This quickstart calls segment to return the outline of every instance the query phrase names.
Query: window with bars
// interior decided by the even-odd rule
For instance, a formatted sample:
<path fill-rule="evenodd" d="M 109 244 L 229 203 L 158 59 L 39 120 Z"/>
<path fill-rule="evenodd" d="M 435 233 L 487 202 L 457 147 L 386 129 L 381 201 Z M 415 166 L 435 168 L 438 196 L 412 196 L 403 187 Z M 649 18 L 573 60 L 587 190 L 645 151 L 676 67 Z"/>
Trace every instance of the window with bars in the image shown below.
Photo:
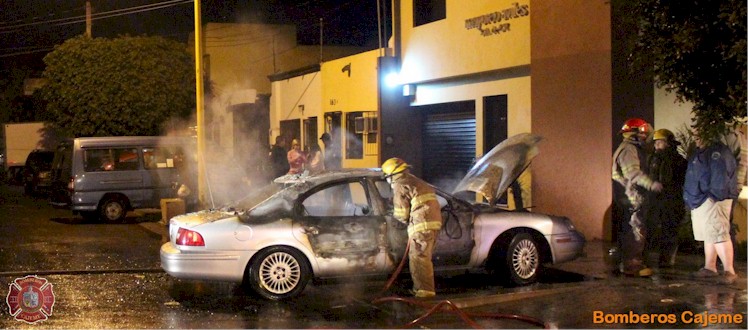
<path fill-rule="evenodd" d="M 375 111 L 361 111 L 359 112 L 351 112 L 346 114 L 346 127 L 347 131 L 346 142 L 346 159 L 361 159 L 366 155 L 372 155 L 376 153 L 378 119 Z"/>

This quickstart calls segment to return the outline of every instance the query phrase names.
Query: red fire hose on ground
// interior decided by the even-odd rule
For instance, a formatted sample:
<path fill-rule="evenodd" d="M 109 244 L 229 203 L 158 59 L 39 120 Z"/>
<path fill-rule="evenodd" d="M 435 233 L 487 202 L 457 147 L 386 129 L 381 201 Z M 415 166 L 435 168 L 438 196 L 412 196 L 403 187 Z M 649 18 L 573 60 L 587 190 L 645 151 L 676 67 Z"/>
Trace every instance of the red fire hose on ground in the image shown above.
<path fill-rule="evenodd" d="M 483 328 L 470 317 L 501 319 L 508 319 L 521 321 L 546 329 L 551 329 L 549 324 L 541 320 L 528 316 L 516 314 L 492 313 L 471 313 L 463 311 L 449 300 L 433 301 L 437 303 L 432 305 L 432 302 L 410 298 L 405 298 L 393 296 L 374 299 L 371 304 L 380 304 L 386 302 L 400 302 L 428 309 L 427 312 L 415 319 L 403 325 L 402 328 L 409 328 L 414 326 L 423 321 L 438 311 L 447 311 L 455 314 L 467 324 L 476 329 L 481 329 Z M 383 294 L 390 289 L 396 279 L 402 271 L 409 252 L 410 244 L 410 239 L 409 239 L 403 256 L 398 266 L 389 279 L 381 292 Z"/>

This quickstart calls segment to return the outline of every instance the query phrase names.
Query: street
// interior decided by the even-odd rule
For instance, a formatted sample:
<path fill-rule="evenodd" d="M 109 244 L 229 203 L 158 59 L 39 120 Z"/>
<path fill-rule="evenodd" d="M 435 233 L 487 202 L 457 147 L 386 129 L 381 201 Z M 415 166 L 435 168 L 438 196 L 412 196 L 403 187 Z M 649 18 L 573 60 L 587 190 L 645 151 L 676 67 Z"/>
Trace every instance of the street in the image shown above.
<path fill-rule="evenodd" d="M 0 327 L 5 328 L 187 328 L 404 328 L 421 317 L 412 327 L 435 328 L 701 328 L 746 328 L 746 260 L 735 263 L 740 279 L 732 287 L 690 279 L 688 274 L 699 267 L 701 256 L 697 254 L 680 254 L 675 269 L 660 270 L 653 278 L 634 278 L 614 275 L 603 261 L 607 242 L 590 242 L 586 248 L 587 255 L 573 262 L 548 269 L 538 284 L 519 288 L 503 287 L 482 273 L 437 278 L 437 298 L 415 301 L 406 298 L 411 283 L 408 275 L 401 275 L 392 288 L 383 293 L 386 278 L 312 282 L 299 298 L 282 302 L 264 300 L 236 284 L 178 280 L 166 275 L 159 266 L 159 248 L 164 239 L 165 228 L 158 224 L 160 213 L 131 214 L 125 224 L 114 225 L 88 222 L 66 210 L 53 209 L 44 198 L 23 196 L 21 187 L 1 185 L 0 194 L 0 280 L 9 286 L 2 293 L 6 297 L 17 279 L 29 275 L 35 275 L 53 285 L 54 303 L 51 314 L 41 323 L 29 324 L 15 319 L 5 307 L 0 315 Z M 430 308 L 440 304 L 441 308 L 429 315 Z"/>

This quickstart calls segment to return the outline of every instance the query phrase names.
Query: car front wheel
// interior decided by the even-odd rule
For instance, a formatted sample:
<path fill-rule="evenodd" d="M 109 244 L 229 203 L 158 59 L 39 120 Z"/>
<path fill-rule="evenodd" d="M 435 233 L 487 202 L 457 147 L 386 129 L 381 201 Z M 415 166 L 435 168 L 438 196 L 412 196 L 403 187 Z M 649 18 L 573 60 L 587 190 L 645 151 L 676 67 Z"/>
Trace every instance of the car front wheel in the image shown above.
<path fill-rule="evenodd" d="M 539 246 L 530 234 L 524 233 L 520 233 L 513 238 L 508 247 L 506 257 L 506 266 L 511 281 L 518 285 L 527 285 L 536 281 L 541 268 L 540 251 Z"/>
<path fill-rule="evenodd" d="M 249 276 L 250 284 L 253 290 L 265 298 L 273 300 L 281 300 L 297 296 L 302 292 L 307 283 L 310 278 L 310 270 L 305 258 L 300 252 L 294 249 L 286 247 L 272 247 L 260 252 L 255 260 L 249 269 Z"/>

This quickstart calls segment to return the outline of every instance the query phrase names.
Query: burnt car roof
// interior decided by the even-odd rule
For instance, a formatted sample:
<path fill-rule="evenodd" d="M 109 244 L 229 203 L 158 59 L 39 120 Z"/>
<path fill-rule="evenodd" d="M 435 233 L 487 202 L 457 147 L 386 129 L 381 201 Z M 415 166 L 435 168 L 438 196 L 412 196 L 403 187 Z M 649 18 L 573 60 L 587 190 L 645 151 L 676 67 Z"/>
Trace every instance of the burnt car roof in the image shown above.
<path fill-rule="evenodd" d="M 341 169 L 329 171 L 324 171 L 320 173 L 312 175 L 300 174 L 296 174 L 286 175 L 279 177 L 274 180 L 275 183 L 288 184 L 293 184 L 307 182 L 314 184 L 319 184 L 340 179 L 364 176 L 381 176 L 382 174 L 381 169 L 377 168 L 348 168 L 346 169 Z"/>

